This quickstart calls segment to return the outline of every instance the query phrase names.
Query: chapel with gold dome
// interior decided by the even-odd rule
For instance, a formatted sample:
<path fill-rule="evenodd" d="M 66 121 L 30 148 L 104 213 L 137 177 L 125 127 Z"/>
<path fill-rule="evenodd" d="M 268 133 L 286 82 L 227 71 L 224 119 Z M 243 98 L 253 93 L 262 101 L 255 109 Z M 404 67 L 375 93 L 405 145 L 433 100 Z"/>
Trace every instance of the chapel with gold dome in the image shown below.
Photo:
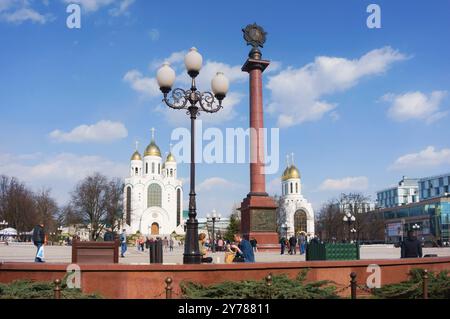
<path fill-rule="evenodd" d="M 143 235 L 148 236 L 155 235 L 153 236 L 169 235 L 173 232 L 180 233 L 184 232 L 183 219 L 183 196 L 182 181 L 177 178 L 177 162 L 171 150 L 164 160 L 159 147 L 156 143 L 154 136 L 154 129 L 152 129 L 152 136 L 150 142 L 145 149 L 142 156 L 138 149 L 136 142 L 136 148 L 130 159 L 130 165 L 129 176 L 125 178 L 124 195 L 124 214 L 125 228 L 129 234 L 133 234 L 139 231 Z"/>
<path fill-rule="evenodd" d="M 280 233 L 286 236 L 290 237 L 294 235 L 298 236 L 302 232 L 310 237 L 314 236 L 314 211 L 311 204 L 302 196 L 302 183 L 300 171 L 294 164 L 293 153 L 291 157 L 287 156 L 287 165 L 281 177 L 282 194 L 280 197 L 278 211 L 278 224 L 280 228 Z M 283 224 L 288 228 L 286 229 L 281 229 Z"/>

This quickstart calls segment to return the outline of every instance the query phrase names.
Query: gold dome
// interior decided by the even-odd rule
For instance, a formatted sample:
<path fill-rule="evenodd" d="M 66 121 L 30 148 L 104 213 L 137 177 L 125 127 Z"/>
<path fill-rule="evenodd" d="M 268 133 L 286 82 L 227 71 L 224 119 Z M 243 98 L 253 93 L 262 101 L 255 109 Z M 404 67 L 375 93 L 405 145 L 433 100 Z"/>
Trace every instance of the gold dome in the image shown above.
<path fill-rule="evenodd" d="M 292 166 L 287 167 L 284 172 L 282 176 L 282 181 L 285 181 L 291 179 L 299 179 L 301 176 L 299 171 L 294 165 L 290 165 Z"/>
<path fill-rule="evenodd" d="M 145 151 L 144 156 L 156 156 L 161 157 L 161 153 L 159 147 L 155 144 L 156 143 L 152 140 L 150 144 L 147 147 Z"/>
<path fill-rule="evenodd" d="M 176 162 L 175 157 L 171 154 L 173 153 L 169 153 L 166 159 L 166 162 Z"/>
<path fill-rule="evenodd" d="M 136 150 L 131 157 L 131 161 L 136 160 L 142 160 L 142 158 L 139 152 Z"/>

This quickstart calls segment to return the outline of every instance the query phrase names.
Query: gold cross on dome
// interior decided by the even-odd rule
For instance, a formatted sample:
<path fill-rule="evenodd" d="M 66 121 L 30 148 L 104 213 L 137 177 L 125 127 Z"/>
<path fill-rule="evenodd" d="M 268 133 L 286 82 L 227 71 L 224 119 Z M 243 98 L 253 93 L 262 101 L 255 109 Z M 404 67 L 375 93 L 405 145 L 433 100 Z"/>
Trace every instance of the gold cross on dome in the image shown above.
<path fill-rule="evenodd" d="M 153 141 L 154 139 L 154 137 L 156 129 L 152 127 L 150 131 L 151 131 L 151 137 Z"/>

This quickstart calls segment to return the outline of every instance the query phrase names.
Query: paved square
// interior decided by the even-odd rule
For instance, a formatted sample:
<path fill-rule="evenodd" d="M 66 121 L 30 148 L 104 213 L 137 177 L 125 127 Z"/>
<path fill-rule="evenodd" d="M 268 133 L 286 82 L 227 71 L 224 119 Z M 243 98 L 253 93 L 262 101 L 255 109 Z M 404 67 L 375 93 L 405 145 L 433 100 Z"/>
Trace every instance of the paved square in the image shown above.
<path fill-rule="evenodd" d="M 0 244 L 0 262 L 33 262 L 36 251 L 36 248 L 30 244 L 21 244 L 13 243 L 9 245 Z M 400 249 L 389 245 L 374 245 L 372 246 L 362 246 L 360 253 L 361 259 L 395 259 L 400 257 Z M 46 262 L 63 263 L 71 263 L 71 246 L 45 246 L 45 258 Z M 255 254 L 256 262 L 280 262 L 305 261 L 304 255 L 280 255 L 279 252 L 259 252 Z M 136 247 L 129 247 L 125 258 L 120 258 L 119 262 L 123 264 L 144 264 L 149 263 L 149 253 L 147 249 L 143 252 L 137 251 Z M 164 251 L 164 263 L 176 263 L 181 264 L 183 259 L 183 247 L 175 247 L 173 252 L 168 251 Z M 423 248 L 423 254 L 436 254 L 439 256 L 450 256 L 450 248 Z M 213 258 L 214 263 L 224 263 L 224 252 L 218 252 L 213 254 L 209 253 Z"/>

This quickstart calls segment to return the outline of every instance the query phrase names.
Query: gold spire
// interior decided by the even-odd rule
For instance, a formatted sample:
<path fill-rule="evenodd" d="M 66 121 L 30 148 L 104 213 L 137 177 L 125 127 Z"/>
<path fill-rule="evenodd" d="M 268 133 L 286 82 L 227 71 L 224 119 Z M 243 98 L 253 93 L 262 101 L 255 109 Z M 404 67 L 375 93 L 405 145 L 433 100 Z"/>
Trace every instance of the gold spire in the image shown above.
<path fill-rule="evenodd" d="M 172 153 L 172 144 L 170 144 L 170 151 L 166 158 L 166 161 L 164 162 L 176 162 L 176 160 Z"/>
<path fill-rule="evenodd" d="M 135 152 L 133 153 L 131 157 L 131 161 L 136 160 L 142 160 L 142 158 L 138 150 L 138 143 L 140 142 L 136 141 L 135 144 Z"/>
<path fill-rule="evenodd" d="M 300 173 L 296 166 L 294 164 L 294 159 L 293 161 L 294 153 L 291 153 L 291 161 L 289 161 L 289 157 L 287 154 L 287 167 L 284 171 L 282 177 L 282 181 L 285 181 L 291 179 L 300 179 L 301 177 Z"/>
<path fill-rule="evenodd" d="M 153 128 L 151 129 L 152 135 L 152 139 L 150 143 L 147 147 L 145 151 L 144 156 L 156 156 L 161 157 L 161 153 L 159 148 L 156 144 L 154 140 L 154 133 L 155 129 Z"/>

